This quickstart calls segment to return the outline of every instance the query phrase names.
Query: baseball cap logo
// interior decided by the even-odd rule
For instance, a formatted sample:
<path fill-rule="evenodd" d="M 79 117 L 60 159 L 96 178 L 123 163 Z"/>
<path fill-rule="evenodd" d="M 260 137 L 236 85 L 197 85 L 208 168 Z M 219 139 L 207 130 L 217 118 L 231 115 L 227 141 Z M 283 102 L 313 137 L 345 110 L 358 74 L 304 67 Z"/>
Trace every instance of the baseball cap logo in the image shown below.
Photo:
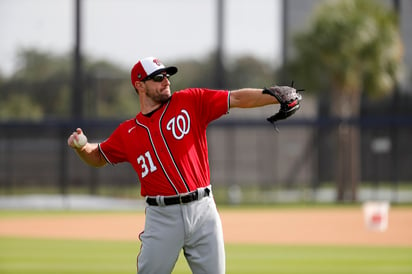
<path fill-rule="evenodd" d="M 162 66 L 162 64 L 159 59 L 155 59 L 157 58 L 153 59 L 153 63 L 154 63 L 158 66 Z"/>

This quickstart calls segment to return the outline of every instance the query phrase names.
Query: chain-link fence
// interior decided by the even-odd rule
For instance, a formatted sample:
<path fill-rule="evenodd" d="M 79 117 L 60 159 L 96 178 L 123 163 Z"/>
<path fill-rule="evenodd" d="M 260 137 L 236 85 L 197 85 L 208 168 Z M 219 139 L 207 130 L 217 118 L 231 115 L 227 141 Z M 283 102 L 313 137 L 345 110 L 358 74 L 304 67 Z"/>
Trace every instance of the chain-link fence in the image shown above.
<path fill-rule="evenodd" d="M 335 201 L 334 165 L 337 156 L 333 133 L 342 121 L 326 120 L 305 120 L 293 119 L 283 122 L 280 126 L 280 133 L 275 132 L 271 125 L 260 119 L 222 119 L 212 123 L 209 127 L 208 133 L 209 153 L 212 181 L 217 199 L 230 202 L 243 201 L 266 202 L 289 201 Z M 92 142 L 98 142 L 108 137 L 120 121 L 87 121 L 80 125 L 65 121 L 37 123 L 0 123 L 0 193 L 5 194 L 43 193 L 66 194 L 80 193 L 126 197 L 139 197 L 139 189 L 138 178 L 129 164 L 122 164 L 96 169 L 85 165 L 67 145 L 67 137 L 77 126 L 82 126 Z M 409 144 L 412 136 L 412 121 L 408 119 L 388 120 L 365 119 L 353 122 L 361 129 L 360 152 L 361 162 L 361 181 L 358 187 L 359 200 L 383 197 L 396 202 L 412 202 L 411 192 L 412 186 L 412 148 Z"/>

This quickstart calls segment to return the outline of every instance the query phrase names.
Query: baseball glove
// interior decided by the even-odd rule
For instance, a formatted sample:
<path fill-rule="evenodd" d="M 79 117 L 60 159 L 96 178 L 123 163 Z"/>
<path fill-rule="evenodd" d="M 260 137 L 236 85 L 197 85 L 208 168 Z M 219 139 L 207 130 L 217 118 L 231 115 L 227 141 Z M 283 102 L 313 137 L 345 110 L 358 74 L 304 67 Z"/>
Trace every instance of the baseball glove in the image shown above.
<path fill-rule="evenodd" d="M 303 99 L 299 91 L 303 91 L 302 89 L 296 90 L 293 86 L 293 81 L 291 86 L 275 86 L 263 89 L 263 94 L 268 94 L 275 97 L 278 101 L 280 105 L 279 111 L 275 114 L 266 120 L 273 124 L 276 130 L 278 130 L 275 123 L 276 121 L 285 119 L 294 114 L 300 107 L 299 102 Z"/>

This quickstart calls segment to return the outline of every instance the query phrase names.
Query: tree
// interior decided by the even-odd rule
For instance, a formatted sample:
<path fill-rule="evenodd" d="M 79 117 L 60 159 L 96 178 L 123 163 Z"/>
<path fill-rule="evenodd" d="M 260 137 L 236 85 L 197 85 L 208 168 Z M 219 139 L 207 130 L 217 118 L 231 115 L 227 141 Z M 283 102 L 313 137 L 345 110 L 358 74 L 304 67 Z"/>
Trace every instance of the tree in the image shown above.
<path fill-rule="evenodd" d="M 227 84 L 228 88 L 234 89 L 247 86 L 250 87 L 259 87 L 265 84 L 268 85 L 275 84 L 274 74 L 270 64 L 259 60 L 254 57 L 245 55 L 247 56 L 242 56 L 234 60 L 233 64 L 228 69 L 227 78 Z"/>
<path fill-rule="evenodd" d="M 274 74 L 270 64 L 248 55 L 230 59 L 228 63 L 225 67 L 225 76 L 224 88 L 231 89 L 247 86 L 259 86 L 265 84 L 269 85 L 275 83 Z M 202 60 L 181 60 L 173 63 L 179 68 L 179 73 L 172 77 L 172 90 L 177 90 L 189 87 L 223 88 L 218 86 L 215 80 L 216 68 L 216 52 L 212 52 Z"/>
<path fill-rule="evenodd" d="M 17 56 L 18 62 L 18 69 L 8 78 L 0 78 L 0 120 L 34 120 L 64 118 L 70 118 L 70 95 L 72 91 L 72 64 L 71 55 L 58 55 L 33 49 L 22 49 Z M 138 104 L 129 98 L 134 94 L 130 81 L 129 73 L 115 65 L 104 61 L 85 59 L 85 88 L 83 94 L 85 98 L 85 107 L 86 118 L 109 117 L 128 117 L 138 111 Z"/>
<path fill-rule="evenodd" d="M 0 73 L 0 120 L 32 120 L 70 118 L 72 84 L 72 56 L 68 54 L 64 55 L 59 55 L 34 49 L 22 49 L 17 56 L 18 68 L 10 77 L 4 78 Z M 84 112 L 86 119 L 110 118 L 121 118 L 134 116 L 139 110 L 138 100 L 132 100 L 131 96 L 136 95 L 130 81 L 130 69 L 125 70 L 117 65 L 104 60 L 93 60 L 89 57 L 85 57 L 83 70 L 84 88 L 83 92 Z M 206 87 L 211 88 L 216 87 L 213 76 L 216 65 L 216 53 L 212 53 L 203 60 L 186 60 L 173 62 L 179 69 L 179 73 L 172 78 L 172 90 L 178 90 L 188 87 Z M 251 57 L 243 57 L 233 61 L 233 65 L 228 68 L 228 88 L 237 88 L 243 86 L 253 86 L 257 83 L 269 83 L 273 81 L 269 65 Z"/>
<path fill-rule="evenodd" d="M 294 72 L 300 75 L 302 81 L 309 89 L 328 91 L 329 100 L 330 114 L 340 122 L 336 129 L 336 167 L 337 201 L 356 200 L 357 187 L 360 179 L 359 128 L 352 122 L 359 117 L 362 93 L 373 96 L 381 95 L 392 91 L 399 77 L 401 67 L 402 49 L 402 44 L 398 30 L 396 14 L 392 11 L 380 5 L 378 1 L 362 0 L 343 0 L 339 1 L 328 2 L 319 8 L 308 30 L 297 35 L 295 40 L 296 50 L 296 58 L 293 64 Z"/>
<path fill-rule="evenodd" d="M 0 96 L 4 103 L 9 102 L 12 106 L 6 108 L 2 113 L 1 118 L 18 119 L 39 119 L 45 117 L 63 117 L 67 114 L 68 106 L 66 98 L 68 97 L 70 90 L 70 59 L 63 56 L 57 56 L 52 54 L 31 49 L 22 49 L 17 56 L 18 64 L 18 68 L 9 79 L 5 79 L 3 83 L 0 87 L 1 92 Z M 7 108 L 8 113 L 5 112 Z"/>

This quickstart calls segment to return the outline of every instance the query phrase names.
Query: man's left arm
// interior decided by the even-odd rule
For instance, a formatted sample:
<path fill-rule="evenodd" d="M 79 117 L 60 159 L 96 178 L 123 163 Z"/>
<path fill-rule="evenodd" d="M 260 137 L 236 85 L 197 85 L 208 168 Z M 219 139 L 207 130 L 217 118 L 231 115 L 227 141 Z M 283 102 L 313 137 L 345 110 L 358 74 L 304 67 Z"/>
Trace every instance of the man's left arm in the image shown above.
<path fill-rule="evenodd" d="M 248 88 L 231 91 L 229 99 L 229 107 L 232 108 L 238 107 L 239 108 L 251 108 L 264 106 L 266 105 L 280 103 L 280 110 L 266 120 L 271 123 L 277 128 L 275 124 L 276 121 L 286 119 L 295 113 L 300 107 L 300 102 L 303 98 L 299 92 L 304 90 L 297 90 L 294 88 L 292 82 L 292 87 L 286 86 L 274 86 L 263 89 L 252 89 Z"/>
<path fill-rule="evenodd" d="M 247 88 L 242 88 L 244 89 L 232 90 L 230 93 L 229 104 L 230 108 L 250 108 L 259 107 L 272 104 L 279 104 L 278 100 L 274 97 L 268 94 L 263 94 L 263 89 Z"/>

